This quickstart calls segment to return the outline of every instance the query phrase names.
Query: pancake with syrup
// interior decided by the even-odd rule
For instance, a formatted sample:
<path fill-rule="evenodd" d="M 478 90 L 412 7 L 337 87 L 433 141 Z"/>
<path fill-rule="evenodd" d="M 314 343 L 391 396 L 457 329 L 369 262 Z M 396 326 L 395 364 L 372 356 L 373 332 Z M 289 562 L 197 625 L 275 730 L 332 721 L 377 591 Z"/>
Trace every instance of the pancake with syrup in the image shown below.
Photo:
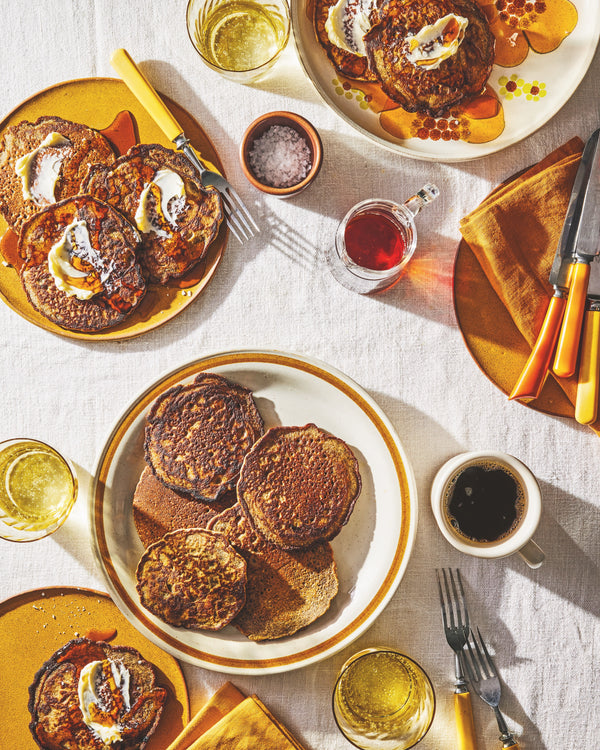
<path fill-rule="evenodd" d="M 133 312 L 145 295 L 146 285 L 135 254 L 140 238 L 137 231 L 124 216 L 107 204 L 88 196 L 77 196 L 51 205 L 35 214 L 23 226 L 19 241 L 19 254 L 23 260 L 20 276 L 22 284 L 29 300 L 35 309 L 54 323 L 66 329 L 87 332 L 93 332 L 117 325 Z"/>
<path fill-rule="evenodd" d="M 161 482 L 174 491 L 188 493 L 200 500 L 212 502 L 234 487 L 245 455 L 264 431 L 264 425 L 253 398 L 251 391 L 213 373 L 200 373 L 192 383 L 172 387 L 154 401 L 146 419 L 144 448 L 146 461 Z"/>
<path fill-rule="evenodd" d="M 245 457 L 237 486 L 238 499 L 256 530 L 272 544 L 285 549 L 298 549 L 331 539 L 338 534 L 349 518 L 361 489 L 361 480 L 357 459 L 344 441 L 311 423 L 302 427 L 284 426 L 270 428 L 254 445 Z"/>
<path fill-rule="evenodd" d="M 142 543 L 146 547 L 162 538 L 166 533 L 182 528 L 205 528 L 212 519 L 236 501 L 235 492 L 227 493 L 218 499 L 208 503 L 181 492 L 177 492 L 167 487 L 157 479 L 150 468 L 146 466 L 141 475 L 135 490 L 133 500 L 133 518 L 135 526 Z"/>
<path fill-rule="evenodd" d="M 210 530 L 223 534 L 245 559 L 247 564 L 246 603 L 232 623 L 249 639 L 256 641 L 286 637 L 309 625 L 326 612 L 338 590 L 338 581 L 336 567 L 331 547 L 327 542 L 319 543 L 306 550 L 287 551 L 274 546 L 256 533 L 239 505 L 235 504 L 213 518 L 207 526 Z"/>
<path fill-rule="evenodd" d="M 408 112 L 421 112 L 436 117 L 448 112 L 450 108 L 483 92 L 494 62 L 495 41 L 485 14 L 477 2 L 470 0 L 384 0 L 379 10 L 379 20 L 364 37 L 369 66 L 375 73 L 385 94 Z"/>
<path fill-rule="evenodd" d="M 44 750 L 62 750 L 69 748 L 80 750 L 97 750 L 114 747 L 120 750 L 143 750 L 158 725 L 167 697 L 167 690 L 157 684 L 157 673 L 155 667 L 143 658 L 138 651 L 130 647 L 110 645 L 106 642 L 77 637 L 55 652 L 36 674 L 29 690 L 30 729 L 36 743 Z"/>
<path fill-rule="evenodd" d="M 149 547 L 142 556 L 136 569 L 136 587 L 142 605 L 160 619 L 168 624 L 189 629 L 221 630 L 240 612 L 246 597 L 246 561 L 230 544 L 225 536 L 201 529 L 181 529 L 168 533 L 160 540 Z"/>
<path fill-rule="evenodd" d="M 108 166 L 114 163 L 116 157 L 108 140 L 100 133 L 84 125 L 52 116 L 40 117 L 35 123 L 24 121 L 7 129 L 0 143 L 0 211 L 9 226 L 18 234 L 26 220 L 45 207 L 81 193 L 81 185 L 90 164 L 97 163 Z"/>
<path fill-rule="evenodd" d="M 205 256 L 210 245 L 216 237 L 223 218 L 222 202 L 219 192 L 213 188 L 204 188 L 197 172 L 184 155 L 157 144 L 135 145 L 110 167 L 99 164 L 91 167 L 82 190 L 100 198 L 119 210 L 137 226 L 142 236 L 140 260 L 146 276 L 151 282 L 164 284 L 185 274 Z"/>

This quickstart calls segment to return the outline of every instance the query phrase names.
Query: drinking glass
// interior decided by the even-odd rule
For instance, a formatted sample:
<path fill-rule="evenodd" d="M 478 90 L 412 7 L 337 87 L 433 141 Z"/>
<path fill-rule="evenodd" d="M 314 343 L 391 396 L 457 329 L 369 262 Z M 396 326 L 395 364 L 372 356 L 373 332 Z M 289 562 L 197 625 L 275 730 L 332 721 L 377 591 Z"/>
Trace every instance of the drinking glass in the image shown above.
<path fill-rule="evenodd" d="M 333 694 L 333 714 L 339 729 L 352 744 L 363 750 L 407 750 L 417 744 L 425 735 L 431 726 L 435 710 L 435 694 L 428 676 L 416 662 L 407 656 L 393 649 L 371 648 L 356 653 L 343 666 L 337 679 Z"/>
<path fill-rule="evenodd" d="M 413 255 L 417 245 L 417 232 L 414 220 L 420 210 L 438 197 L 439 189 L 434 184 L 427 184 L 403 204 L 388 200 L 378 199 L 365 200 L 352 207 L 340 223 L 336 232 L 334 244 L 326 249 L 326 259 L 331 272 L 338 282 L 350 290 L 363 294 L 378 292 L 388 289 L 398 281 Z"/>
<path fill-rule="evenodd" d="M 78 483 L 74 468 L 70 462 L 49 445 L 33 439 L 12 439 L 0 443 L 0 537 L 10 541 L 22 542 L 40 539 L 56 531 L 66 520 L 77 497 Z"/>
<path fill-rule="evenodd" d="M 228 79 L 243 83 L 249 83 L 259 78 L 270 70 L 287 44 L 290 33 L 290 14 L 287 0 L 189 0 L 186 15 L 188 35 L 194 47 L 205 64 Z"/>

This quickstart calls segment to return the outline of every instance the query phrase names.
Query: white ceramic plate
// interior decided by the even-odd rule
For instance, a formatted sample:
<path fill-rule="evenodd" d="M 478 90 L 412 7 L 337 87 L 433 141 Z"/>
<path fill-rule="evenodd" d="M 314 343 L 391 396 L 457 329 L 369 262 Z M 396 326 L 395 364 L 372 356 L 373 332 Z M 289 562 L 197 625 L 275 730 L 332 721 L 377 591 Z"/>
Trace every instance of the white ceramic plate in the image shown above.
<path fill-rule="evenodd" d="M 372 140 L 406 156 L 422 159 L 448 162 L 465 161 L 497 152 L 525 138 L 541 127 L 566 103 L 583 78 L 593 58 L 600 36 L 600 16 L 598 0 L 571 0 L 578 13 L 578 24 L 555 51 L 544 54 L 535 54 L 531 49 L 523 63 L 514 68 L 494 67 L 488 83 L 496 93 L 504 109 L 505 127 L 501 135 L 486 143 L 473 143 L 413 138 L 402 140 L 396 138 L 381 127 L 378 114 L 360 106 L 360 92 L 353 90 L 341 90 L 336 71 L 316 38 L 309 9 L 311 0 L 291 0 L 292 23 L 297 50 L 305 71 L 326 103 L 348 123 Z M 508 97 L 501 93 L 503 76 L 510 79 L 514 74 L 519 94 Z M 523 91 L 523 86 L 535 82 L 544 83 L 544 97 L 527 97 Z"/>
<path fill-rule="evenodd" d="M 195 360 L 165 375 L 139 395 L 118 420 L 105 445 L 96 468 L 92 501 L 92 520 L 96 551 L 113 598 L 124 615 L 147 637 L 180 659 L 209 669 L 243 674 L 272 673 L 294 669 L 320 660 L 342 649 L 367 629 L 389 601 L 404 574 L 415 537 L 417 520 L 417 497 L 414 479 L 401 443 L 388 419 L 369 395 L 345 375 L 317 361 L 289 354 L 266 351 L 239 351 L 221 353 Z M 255 643 L 245 638 L 232 625 L 216 633 L 170 627 L 141 607 L 135 588 L 135 570 L 143 549 L 132 520 L 132 496 L 144 464 L 143 437 L 145 415 L 158 394 L 178 383 L 190 381 L 199 373 L 208 369 L 252 389 L 266 426 L 314 423 L 348 442 L 358 458 L 364 487 L 348 523 L 332 543 L 341 587 L 329 610 L 313 624 L 293 636 L 279 640 Z"/>

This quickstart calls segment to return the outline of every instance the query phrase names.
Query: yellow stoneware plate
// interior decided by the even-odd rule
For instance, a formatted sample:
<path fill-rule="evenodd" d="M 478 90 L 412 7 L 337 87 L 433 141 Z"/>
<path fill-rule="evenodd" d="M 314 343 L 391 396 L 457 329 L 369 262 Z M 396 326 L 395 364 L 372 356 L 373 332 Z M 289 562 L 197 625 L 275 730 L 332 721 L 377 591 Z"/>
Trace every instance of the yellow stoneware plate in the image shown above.
<path fill-rule="evenodd" d="M 158 727 L 145 750 L 165 750 L 189 721 L 189 701 L 186 683 L 180 666 L 175 659 L 140 634 L 119 611 L 107 595 L 94 590 L 71 587 L 52 587 L 24 592 L 0 603 L 0 703 L 3 747 L 21 750 L 36 750 L 38 747 L 29 730 L 28 691 L 36 673 L 53 653 L 73 638 L 86 636 L 97 638 L 104 633 L 108 636 L 114 634 L 109 642 L 113 645 L 134 647 L 148 661 L 154 664 L 158 671 L 158 682 L 168 690 L 168 698 Z"/>
<path fill-rule="evenodd" d="M 59 335 L 80 340 L 120 340 L 136 336 L 154 329 L 175 317 L 196 299 L 212 277 L 219 263 L 227 241 L 227 231 L 224 223 L 216 239 L 211 245 L 206 256 L 181 282 L 165 286 L 150 285 L 142 302 L 130 317 L 117 326 L 95 333 L 85 333 L 66 330 L 46 319 L 31 306 L 22 287 L 15 268 L 0 263 L 0 297 L 23 318 L 44 329 Z M 109 78 L 89 78 L 60 83 L 36 94 L 21 104 L 0 122 L 0 138 L 6 128 L 23 120 L 34 121 L 45 115 L 53 115 L 84 124 L 99 130 L 107 128 L 121 111 L 128 111 L 133 116 L 139 143 L 159 143 L 167 147 L 173 147 L 122 81 Z M 196 121 L 179 105 L 165 96 L 161 95 L 201 156 L 214 164 L 219 171 L 223 171 L 220 159 L 207 135 Z M 6 222 L 0 216 L 0 237 L 7 230 Z"/>
<path fill-rule="evenodd" d="M 92 524 L 96 552 L 113 598 L 123 613 L 147 637 L 181 659 L 204 668 L 231 673 L 252 674 L 283 672 L 314 663 L 344 648 L 371 625 L 392 597 L 406 569 L 417 529 L 417 496 L 413 475 L 400 440 L 384 413 L 367 393 L 346 375 L 316 360 L 273 351 L 234 351 L 210 355 L 186 364 L 166 374 L 143 391 L 121 414 L 104 446 L 96 468 L 92 498 Z M 132 518 L 132 495 L 144 465 L 144 419 L 154 399 L 175 384 L 190 382 L 199 372 L 213 371 L 252 390 L 266 427 L 277 425 L 302 425 L 312 422 L 346 441 L 357 457 L 364 486 L 349 521 L 332 543 L 339 579 L 339 591 L 328 611 L 308 627 L 287 638 L 261 642 L 251 642 L 230 625 L 218 632 L 194 631 L 169 626 L 141 607 L 135 585 L 136 566 L 143 552 Z"/>

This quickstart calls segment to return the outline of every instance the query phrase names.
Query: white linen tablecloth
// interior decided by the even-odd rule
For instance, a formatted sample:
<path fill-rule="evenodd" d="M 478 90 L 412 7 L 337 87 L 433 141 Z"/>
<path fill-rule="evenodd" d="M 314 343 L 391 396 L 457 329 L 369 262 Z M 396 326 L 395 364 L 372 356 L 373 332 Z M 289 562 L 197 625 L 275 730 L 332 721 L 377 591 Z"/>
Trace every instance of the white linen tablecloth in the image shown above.
<path fill-rule="evenodd" d="M 595 749 L 600 733 L 600 601 L 598 589 L 599 438 L 588 429 L 511 402 L 480 372 L 464 345 L 453 311 L 451 289 L 453 262 L 459 239 L 458 222 L 498 183 L 575 135 L 585 138 L 598 126 L 600 61 L 598 54 L 580 87 L 557 115 L 534 135 L 496 155 L 452 165 L 411 160 L 382 149 L 353 130 L 323 103 L 303 72 L 292 44 L 269 77 L 249 87 L 229 82 L 204 67 L 186 36 L 184 2 L 118 2 L 114 0 L 45 0 L 40 3 L 0 2 L 2 24 L 0 110 L 5 115 L 30 95 L 61 81 L 92 76 L 115 76 L 108 59 L 115 48 L 125 46 L 156 86 L 188 109 L 214 141 L 228 176 L 268 230 L 243 248 L 231 240 L 215 276 L 202 295 L 172 322 L 139 338 L 120 343 L 78 342 L 42 331 L 0 304 L 0 386 L 3 402 L 0 439 L 28 435 L 48 441 L 73 459 L 84 474 L 91 472 L 114 421 L 137 394 L 164 372 L 194 357 L 229 349 L 270 348 L 316 357 L 346 373 L 364 387 L 387 413 L 401 438 L 416 478 L 420 508 L 417 538 L 408 569 L 391 603 L 368 632 L 343 652 L 314 666 L 273 676 L 231 678 L 244 692 L 255 692 L 310 750 L 339 750 L 350 747 L 336 729 L 330 710 L 330 694 L 337 669 L 354 649 L 375 644 L 392 645 L 414 657 L 429 672 L 437 692 L 437 713 L 422 750 L 456 747 L 452 697 L 453 659 L 442 632 L 434 570 L 438 566 L 461 566 L 474 619 L 493 643 L 504 682 L 502 705 L 509 724 L 527 750 Z M 543 515 L 535 538 L 548 555 L 544 566 L 532 572 L 518 557 L 489 562 L 460 555 L 442 539 L 429 508 L 429 489 L 436 470 L 451 455 L 478 448 L 509 452 L 524 461 L 538 477 L 543 493 Z M 374 298 L 355 295 L 335 283 L 321 257 L 348 207 L 369 196 L 403 200 L 429 180 L 441 187 L 441 197 L 418 218 L 420 245 L 410 273 L 388 294 Z M 317 128 L 324 142 L 324 166 L 314 186 L 287 202 L 259 194 L 245 181 L 236 156 L 243 131 L 258 114 L 286 108 L 306 116 Z M 28 589 L 54 585 L 78 585 L 107 590 L 94 560 L 87 523 L 89 498 L 84 487 L 71 518 L 52 538 L 25 545 L 1 541 L 0 600 Z M 194 711 L 228 676 L 184 665 Z M 475 718 L 482 750 L 499 747 L 493 713 L 474 696 Z"/>

